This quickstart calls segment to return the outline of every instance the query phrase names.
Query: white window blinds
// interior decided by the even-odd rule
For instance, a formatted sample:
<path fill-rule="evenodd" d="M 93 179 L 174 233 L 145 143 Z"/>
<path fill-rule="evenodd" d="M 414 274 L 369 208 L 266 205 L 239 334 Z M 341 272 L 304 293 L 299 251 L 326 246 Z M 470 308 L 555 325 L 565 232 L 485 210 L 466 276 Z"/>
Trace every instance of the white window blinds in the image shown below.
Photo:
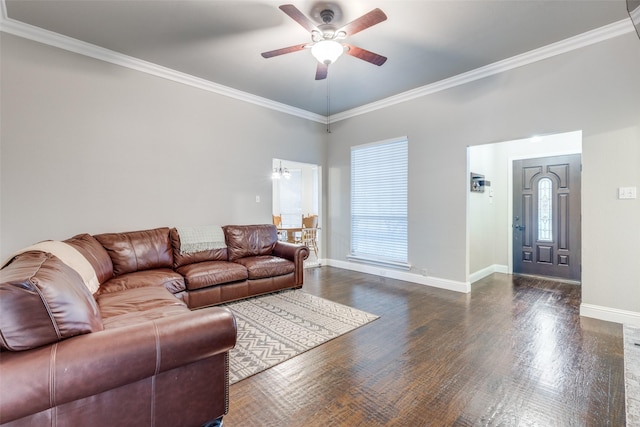
<path fill-rule="evenodd" d="M 408 192 L 408 142 L 406 138 L 352 147 L 351 152 L 351 257 L 370 261 L 395 264 L 406 264 L 408 260 L 407 218 Z"/>

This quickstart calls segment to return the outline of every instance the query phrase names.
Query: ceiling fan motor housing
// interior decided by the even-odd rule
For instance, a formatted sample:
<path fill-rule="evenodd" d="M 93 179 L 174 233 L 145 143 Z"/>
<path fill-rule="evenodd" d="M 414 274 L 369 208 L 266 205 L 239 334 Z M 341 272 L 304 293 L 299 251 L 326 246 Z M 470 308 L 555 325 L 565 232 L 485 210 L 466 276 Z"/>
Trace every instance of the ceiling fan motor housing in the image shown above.
<path fill-rule="evenodd" d="M 325 9 L 320 12 L 320 16 L 323 22 L 323 23 L 328 24 L 333 21 L 334 16 L 334 12 L 329 9 Z"/>

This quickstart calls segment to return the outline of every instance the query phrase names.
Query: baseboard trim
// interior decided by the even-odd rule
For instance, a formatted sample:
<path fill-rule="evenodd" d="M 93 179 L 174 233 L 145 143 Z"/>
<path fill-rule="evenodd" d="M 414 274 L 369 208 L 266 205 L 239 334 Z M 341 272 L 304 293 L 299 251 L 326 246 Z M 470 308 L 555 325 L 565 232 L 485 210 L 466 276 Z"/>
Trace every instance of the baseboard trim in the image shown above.
<path fill-rule="evenodd" d="M 325 259 L 323 265 L 326 265 L 374 275 L 382 277 L 386 277 L 438 288 L 464 293 L 468 293 L 472 290 L 470 282 L 461 282 L 429 276 L 424 276 L 419 274 L 387 268 L 380 266 L 375 266 L 353 262 L 330 259 Z"/>
<path fill-rule="evenodd" d="M 508 274 L 508 266 L 504 265 L 495 264 L 475 272 L 469 275 L 469 282 L 472 284 L 477 281 L 482 279 L 494 273 L 501 273 Z"/>
<path fill-rule="evenodd" d="M 580 306 L 580 315 L 586 317 L 623 324 L 627 324 L 640 326 L 640 312 L 624 310 L 590 304 L 582 303 Z"/>

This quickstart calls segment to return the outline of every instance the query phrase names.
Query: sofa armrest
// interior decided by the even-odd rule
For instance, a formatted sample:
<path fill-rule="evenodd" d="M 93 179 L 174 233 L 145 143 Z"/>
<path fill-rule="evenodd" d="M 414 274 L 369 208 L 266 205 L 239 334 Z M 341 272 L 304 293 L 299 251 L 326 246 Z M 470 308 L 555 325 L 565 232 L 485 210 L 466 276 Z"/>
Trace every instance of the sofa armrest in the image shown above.
<path fill-rule="evenodd" d="M 298 245 L 286 242 L 278 241 L 275 246 L 272 254 L 275 256 L 287 259 L 294 262 L 295 266 L 295 275 L 296 285 L 303 285 L 304 269 L 304 260 L 308 258 L 310 252 L 308 247 L 304 245 Z"/>
<path fill-rule="evenodd" d="M 236 335 L 236 326 L 234 317 L 228 309 L 213 307 L 118 328 L 77 336 L 48 346 L 21 352 L 3 352 L 0 361 L 0 422 L 4 423 L 66 403 L 139 381 L 180 366 L 192 363 L 227 351 L 235 345 Z"/>
<path fill-rule="evenodd" d="M 309 249 L 307 246 L 294 244 L 288 242 L 278 241 L 275 246 L 272 254 L 275 256 L 287 259 L 295 262 L 299 261 L 303 261 L 308 258 L 309 254 Z"/>

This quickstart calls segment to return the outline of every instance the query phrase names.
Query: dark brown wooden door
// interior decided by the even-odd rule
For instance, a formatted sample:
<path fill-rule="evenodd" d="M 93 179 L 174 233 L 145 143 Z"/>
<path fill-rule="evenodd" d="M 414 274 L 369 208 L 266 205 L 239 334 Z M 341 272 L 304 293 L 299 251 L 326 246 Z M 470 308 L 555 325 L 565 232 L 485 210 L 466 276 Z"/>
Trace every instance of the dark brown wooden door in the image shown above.
<path fill-rule="evenodd" d="M 581 277 L 581 181 L 581 154 L 520 160 L 513 161 L 513 272 L 517 273 L 556 277 L 579 281 Z"/>

